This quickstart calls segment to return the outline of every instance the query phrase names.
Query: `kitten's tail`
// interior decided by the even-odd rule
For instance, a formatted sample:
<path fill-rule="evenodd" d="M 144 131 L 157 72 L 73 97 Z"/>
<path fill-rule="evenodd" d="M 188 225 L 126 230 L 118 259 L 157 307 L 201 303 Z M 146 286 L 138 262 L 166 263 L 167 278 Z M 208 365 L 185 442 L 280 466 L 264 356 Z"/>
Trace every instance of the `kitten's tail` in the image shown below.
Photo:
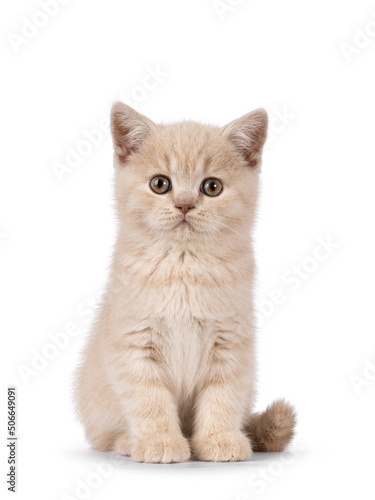
<path fill-rule="evenodd" d="M 251 441 L 253 451 L 258 452 L 279 452 L 284 451 L 294 436 L 294 430 L 296 422 L 296 414 L 292 405 L 281 399 L 273 402 L 264 412 L 252 414 L 245 430 L 249 436 Z"/>

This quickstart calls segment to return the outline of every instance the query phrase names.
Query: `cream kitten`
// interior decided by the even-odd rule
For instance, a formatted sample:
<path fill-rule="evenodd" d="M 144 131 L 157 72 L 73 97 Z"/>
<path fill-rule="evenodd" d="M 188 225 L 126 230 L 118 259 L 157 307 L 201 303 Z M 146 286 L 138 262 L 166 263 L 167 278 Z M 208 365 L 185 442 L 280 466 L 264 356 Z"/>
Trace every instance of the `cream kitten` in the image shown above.
<path fill-rule="evenodd" d="M 260 414 L 252 412 L 256 390 L 253 297 L 254 264 L 251 233 L 256 208 L 261 154 L 267 131 L 267 116 L 264 110 L 257 110 L 221 128 L 187 122 L 159 126 L 122 103 L 116 103 L 112 110 L 112 131 L 115 149 L 115 189 L 120 227 L 108 286 L 98 318 L 88 343 L 76 380 L 76 399 L 79 416 L 85 427 L 87 437 L 94 449 L 128 455 L 140 462 L 183 462 L 192 457 L 207 461 L 235 461 L 248 459 L 253 451 L 283 451 L 293 436 L 295 417 L 292 407 L 280 399 Z"/>

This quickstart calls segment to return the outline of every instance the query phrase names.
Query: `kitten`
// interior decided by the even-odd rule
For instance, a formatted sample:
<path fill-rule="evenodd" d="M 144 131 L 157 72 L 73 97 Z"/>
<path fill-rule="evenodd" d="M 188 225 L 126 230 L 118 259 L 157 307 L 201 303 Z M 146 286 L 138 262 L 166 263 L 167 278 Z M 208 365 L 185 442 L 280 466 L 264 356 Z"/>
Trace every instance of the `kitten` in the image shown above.
<path fill-rule="evenodd" d="M 295 415 L 292 407 L 282 400 L 276 401 L 261 414 L 252 412 L 256 390 L 255 367 L 253 295 L 254 265 L 251 232 L 256 209 L 261 155 L 267 132 L 267 115 L 261 108 L 221 128 L 187 122 L 170 125 L 158 125 L 122 103 L 116 103 L 112 110 L 111 123 L 115 152 L 115 187 L 119 224 L 119 232 L 108 285 L 99 316 L 89 340 L 76 379 L 77 410 L 93 449 L 132 456 L 138 462 L 182 462 L 191 458 L 208 461 L 236 461 L 248 459 L 253 451 L 283 451 L 294 434 Z"/>

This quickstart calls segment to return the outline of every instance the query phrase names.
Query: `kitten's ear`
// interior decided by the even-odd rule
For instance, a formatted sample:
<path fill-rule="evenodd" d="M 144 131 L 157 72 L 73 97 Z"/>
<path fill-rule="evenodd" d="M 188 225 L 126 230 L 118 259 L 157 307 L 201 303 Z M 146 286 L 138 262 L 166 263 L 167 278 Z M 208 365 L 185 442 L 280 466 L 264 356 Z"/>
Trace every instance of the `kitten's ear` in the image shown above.
<path fill-rule="evenodd" d="M 240 118 L 231 122 L 222 129 L 222 133 L 234 146 L 239 154 L 241 154 L 251 167 L 255 167 L 260 163 L 262 151 L 267 136 L 268 118 L 266 111 L 260 108 L 247 114 Z"/>
<path fill-rule="evenodd" d="M 119 158 L 123 161 L 132 153 L 138 151 L 141 145 L 151 134 L 157 130 L 156 126 L 153 122 L 130 107 L 119 101 L 113 105 L 111 113 L 111 128 L 115 151 Z"/>

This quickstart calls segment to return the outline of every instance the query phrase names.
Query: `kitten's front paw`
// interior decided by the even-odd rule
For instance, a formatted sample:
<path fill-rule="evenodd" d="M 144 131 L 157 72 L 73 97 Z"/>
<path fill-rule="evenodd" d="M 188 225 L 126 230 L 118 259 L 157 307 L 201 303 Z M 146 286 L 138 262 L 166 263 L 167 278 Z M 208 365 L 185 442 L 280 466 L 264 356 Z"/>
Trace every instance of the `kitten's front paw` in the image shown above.
<path fill-rule="evenodd" d="M 197 437 L 193 439 L 193 444 L 195 456 L 200 460 L 205 461 L 239 461 L 248 459 L 252 454 L 252 452 L 249 439 L 243 434 L 237 431 L 232 431 Z"/>
<path fill-rule="evenodd" d="M 161 435 L 156 435 L 141 439 L 134 446 L 132 450 L 131 457 L 134 461 L 140 462 L 157 463 L 166 463 L 183 462 L 189 460 L 190 456 L 190 449 L 188 441 L 181 435 L 173 435 L 163 434 Z"/>

